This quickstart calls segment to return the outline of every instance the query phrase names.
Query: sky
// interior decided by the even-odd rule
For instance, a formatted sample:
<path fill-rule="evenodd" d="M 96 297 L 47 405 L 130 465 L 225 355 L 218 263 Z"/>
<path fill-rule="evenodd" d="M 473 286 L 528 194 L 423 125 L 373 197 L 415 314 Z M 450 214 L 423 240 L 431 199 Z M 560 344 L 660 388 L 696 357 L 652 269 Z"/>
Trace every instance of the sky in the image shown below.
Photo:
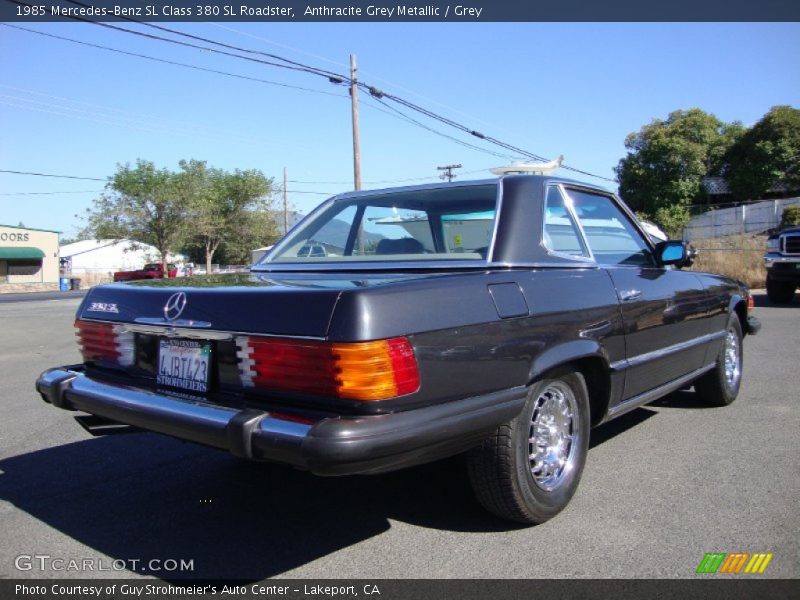
<path fill-rule="evenodd" d="M 800 106 L 800 23 L 677 24 L 656 23 L 262 23 L 165 23 L 161 25 L 242 47 L 270 53 L 347 75 L 350 53 L 357 56 L 360 80 L 514 146 L 550 159 L 563 154 L 567 165 L 608 178 L 625 151 L 624 138 L 655 118 L 665 118 L 673 110 L 698 107 L 724 120 L 752 125 L 774 105 Z M 61 231 L 70 238 L 84 225 L 82 217 L 118 165 L 144 159 L 174 170 L 182 159 L 199 159 L 222 169 L 257 169 L 280 184 L 287 168 L 289 202 L 305 214 L 329 196 L 353 188 L 351 120 L 347 89 L 319 77 L 153 40 L 85 23 L 19 23 L 16 27 L 271 82 L 241 79 L 138 58 L 0 25 L 0 169 L 101 179 L 97 181 L 0 173 L 0 223 Z M 370 189 L 437 181 L 437 166 L 460 163 L 459 180 L 491 178 L 488 168 L 511 163 L 513 154 L 402 108 L 426 127 L 506 156 L 498 156 L 468 148 L 407 121 L 361 92 L 360 115 L 363 188 Z M 617 189 L 615 183 L 562 171 L 565 175 Z M 162 34 L 138 25 L 124 24 L 132 29 Z"/>

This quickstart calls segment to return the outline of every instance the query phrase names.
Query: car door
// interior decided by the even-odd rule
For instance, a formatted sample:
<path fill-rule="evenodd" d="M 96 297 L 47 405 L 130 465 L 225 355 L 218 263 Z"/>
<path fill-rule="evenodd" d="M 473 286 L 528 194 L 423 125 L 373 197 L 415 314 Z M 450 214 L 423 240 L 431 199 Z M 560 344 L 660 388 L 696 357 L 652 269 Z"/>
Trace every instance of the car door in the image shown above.
<path fill-rule="evenodd" d="M 625 333 L 625 360 L 616 363 L 611 367 L 625 372 L 623 402 L 702 368 L 709 340 L 708 298 L 700 279 L 692 273 L 657 264 L 652 249 L 629 215 L 613 197 L 578 188 L 564 188 L 566 194 L 594 259 L 610 276 L 618 295 Z"/>

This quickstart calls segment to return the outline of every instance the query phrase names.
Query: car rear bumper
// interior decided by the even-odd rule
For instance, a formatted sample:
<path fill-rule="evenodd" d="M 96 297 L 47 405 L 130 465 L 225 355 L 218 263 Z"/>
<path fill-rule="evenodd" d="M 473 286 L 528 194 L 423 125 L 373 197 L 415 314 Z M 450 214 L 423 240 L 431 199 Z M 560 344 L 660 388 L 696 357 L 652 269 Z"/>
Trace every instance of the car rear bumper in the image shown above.
<path fill-rule="evenodd" d="M 36 389 L 45 401 L 65 410 L 79 410 L 117 422 L 222 449 L 243 458 L 284 463 L 322 475 L 339 475 L 388 471 L 445 457 L 467 449 L 489 434 L 500 424 L 512 419 L 520 412 L 525 402 L 527 390 L 521 387 L 391 414 L 327 418 L 313 423 L 295 422 L 263 410 L 249 409 L 240 410 L 204 401 L 179 398 L 149 390 L 98 380 L 87 375 L 81 365 L 51 369 L 42 373 L 36 382 Z"/>

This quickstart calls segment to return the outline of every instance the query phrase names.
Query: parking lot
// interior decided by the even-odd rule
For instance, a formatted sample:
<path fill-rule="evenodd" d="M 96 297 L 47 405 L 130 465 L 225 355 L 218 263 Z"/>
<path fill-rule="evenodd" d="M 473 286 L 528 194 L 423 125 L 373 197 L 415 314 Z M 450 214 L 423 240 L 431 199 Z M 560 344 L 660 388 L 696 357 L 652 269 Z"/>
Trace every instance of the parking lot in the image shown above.
<path fill-rule="evenodd" d="M 539 527 L 518 528 L 487 515 L 472 497 L 460 458 L 401 472 L 371 477 L 319 478 L 283 467 L 242 463 L 224 453 L 149 433 L 92 438 L 73 421 L 73 415 L 45 404 L 33 390 L 33 380 L 45 368 L 79 361 L 71 323 L 79 298 L 0 303 L 0 552 L 0 577 L 85 577 L 232 578 L 254 581 L 273 576 L 307 578 L 555 578 L 570 577 L 691 578 L 706 552 L 767 552 L 775 555 L 762 577 L 800 577 L 797 534 L 800 529 L 800 368 L 800 300 L 787 307 L 772 307 L 759 295 L 757 314 L 764 326 L 759 336 L 746 338 L 744 379 L 739 399 L 728 408 L 709 408 L 696 401 L 694 392 L 679 392 L 595 430 L 583 479 L 574 500 L 560 516 Z M 92 562 L 95 572 L 55 569 L 52 558 Z M 49 561 L 19 560 L 20 556 L 50 556 Z"/>

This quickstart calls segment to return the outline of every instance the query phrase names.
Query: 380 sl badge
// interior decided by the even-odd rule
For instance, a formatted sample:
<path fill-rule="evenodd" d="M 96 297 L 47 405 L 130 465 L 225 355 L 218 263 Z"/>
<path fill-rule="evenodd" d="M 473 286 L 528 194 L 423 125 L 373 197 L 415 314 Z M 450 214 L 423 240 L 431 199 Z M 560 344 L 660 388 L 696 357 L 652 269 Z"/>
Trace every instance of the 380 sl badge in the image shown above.
<path fill-rule="evenodd" d="M 92 302 L 87 310 L 87 311 L 100 312 L 113 313 L 118 314 L 119 310 L 116 303 L 112 303 Z"/>

